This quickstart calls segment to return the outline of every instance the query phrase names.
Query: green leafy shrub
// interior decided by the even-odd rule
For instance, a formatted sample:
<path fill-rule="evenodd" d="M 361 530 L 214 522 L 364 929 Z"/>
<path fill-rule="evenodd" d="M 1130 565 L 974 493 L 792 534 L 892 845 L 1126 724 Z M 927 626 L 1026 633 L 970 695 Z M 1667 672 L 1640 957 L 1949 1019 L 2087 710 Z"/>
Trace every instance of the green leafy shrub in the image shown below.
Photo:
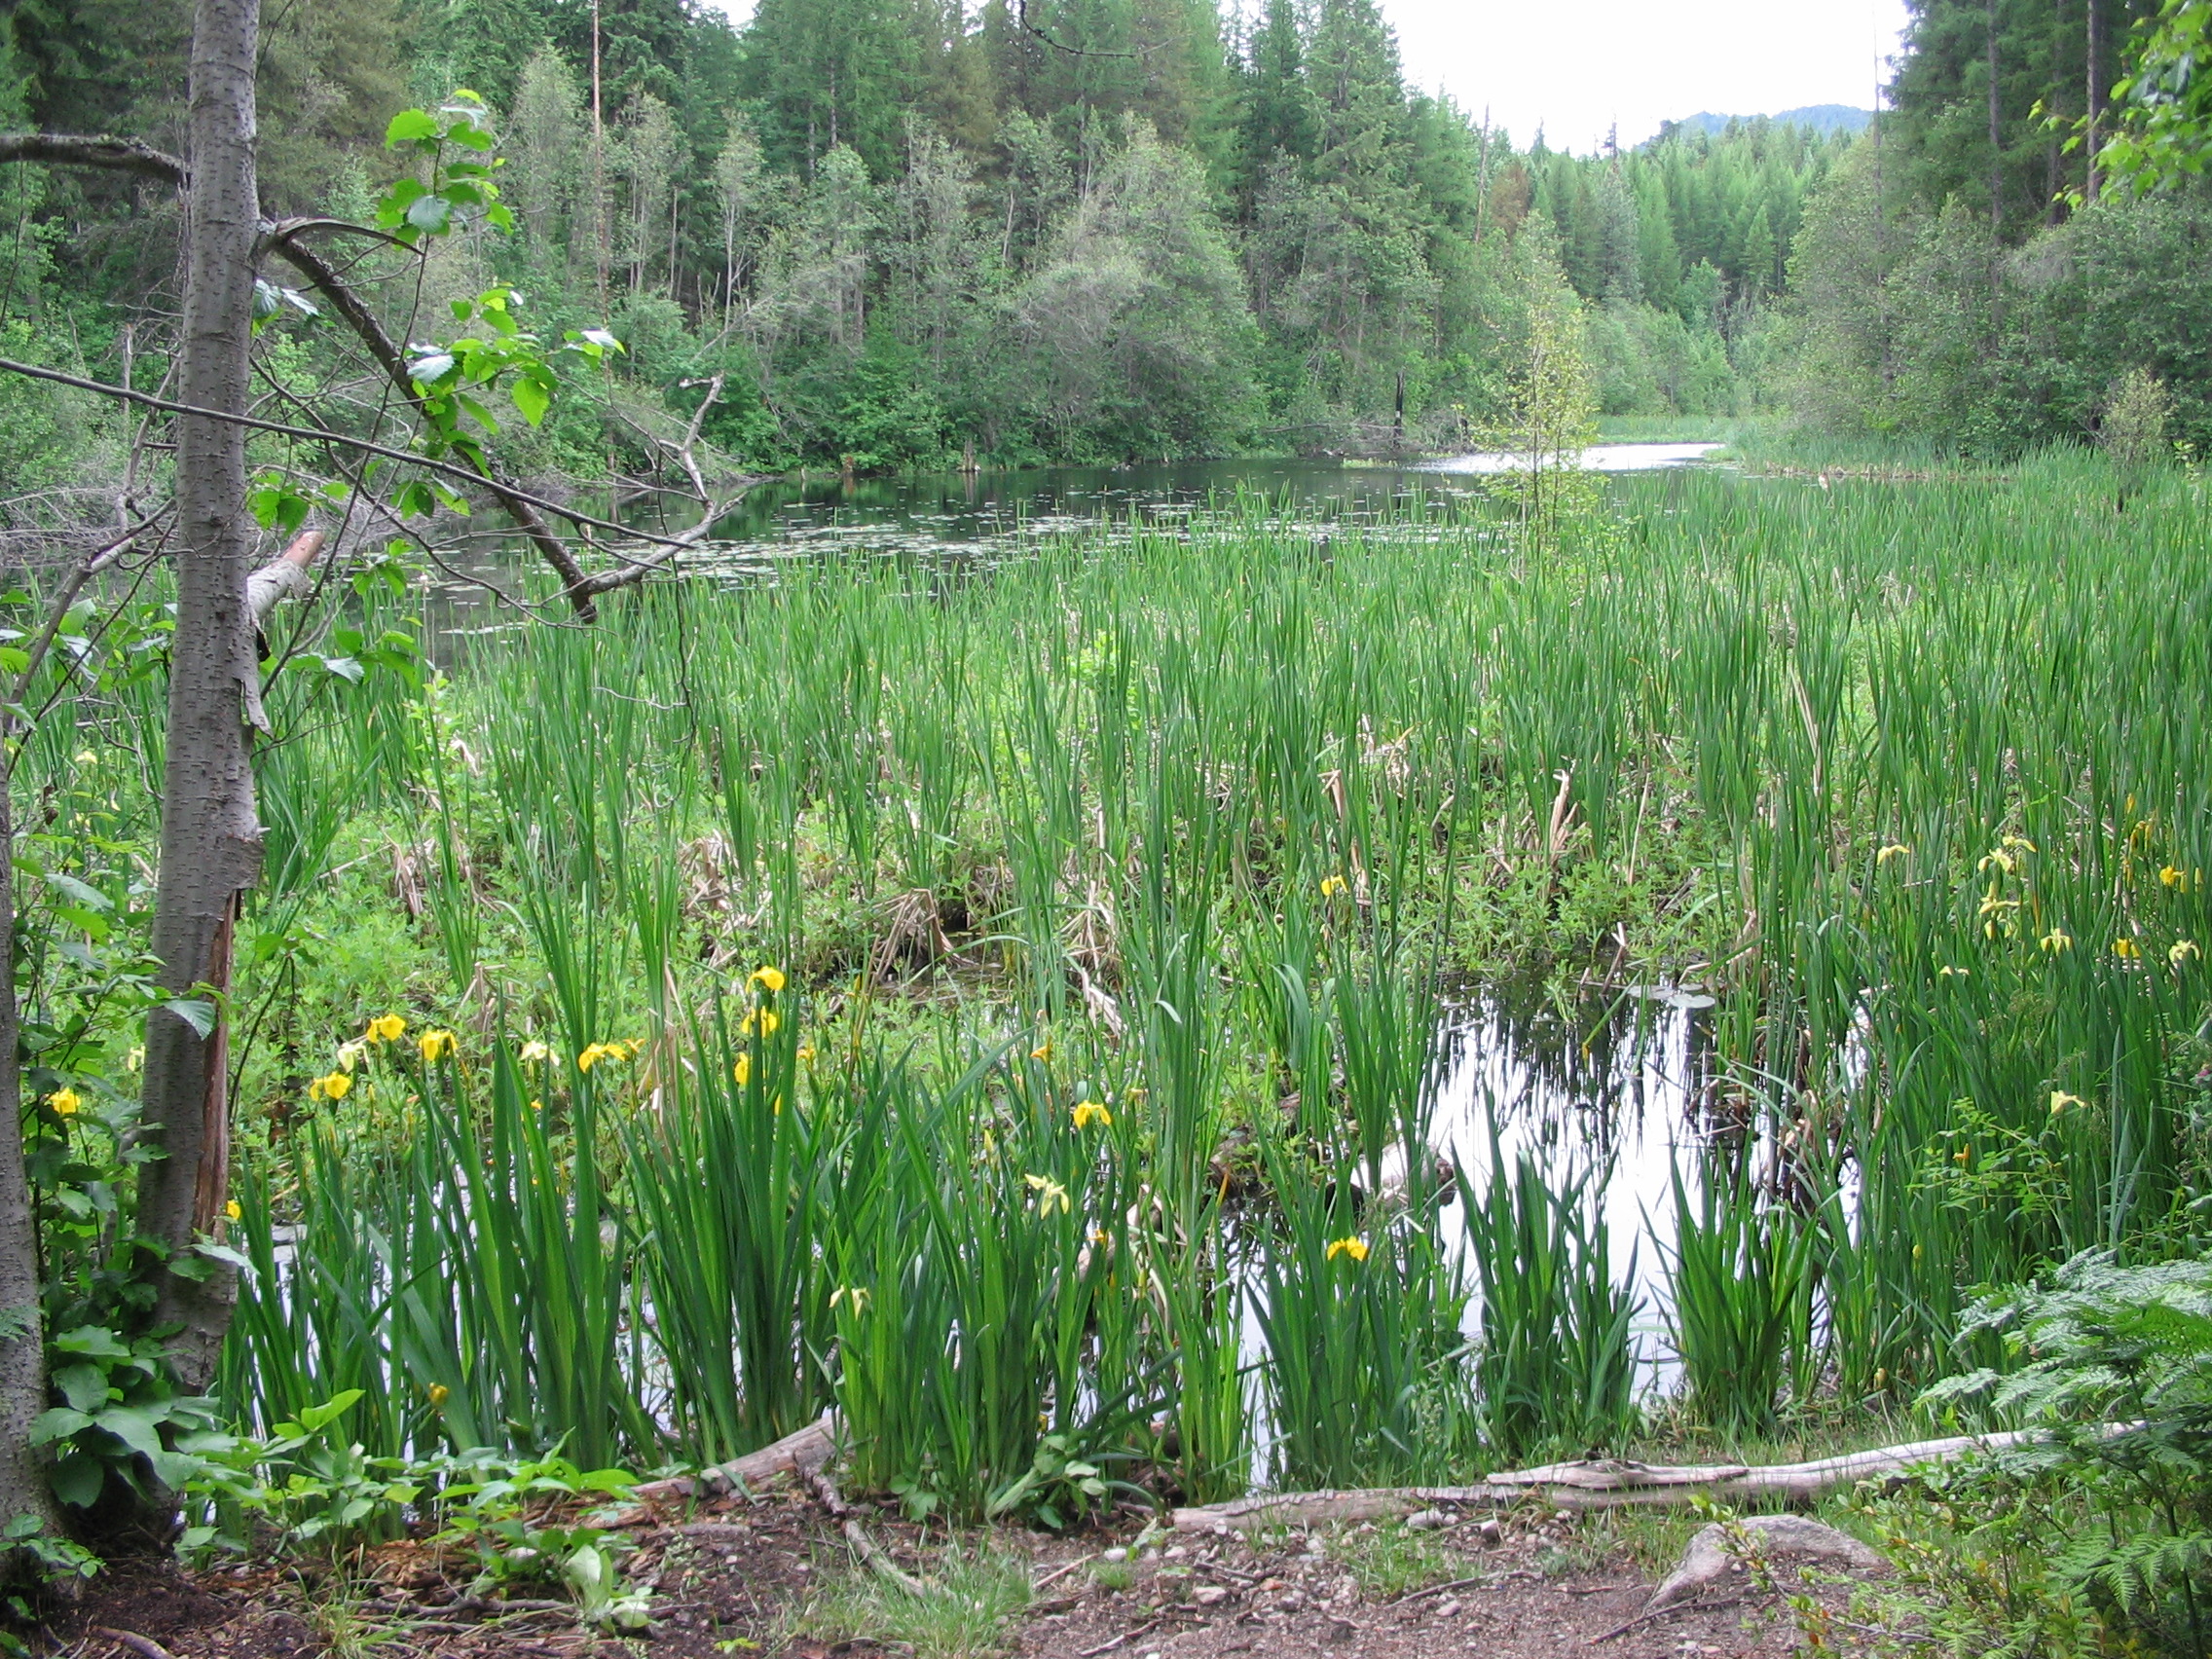
<path fill-rule="evenodd" d="M 2212 1634 L 2212 1265 L 2195 1260 L 2124 1268 L 2104 1252 L 2076 1256 L 2044 1284 L 2006 1292 L 1976 1306 L 1962 1334 L 1996 1333 L 2020 1364 L 2012 1370 L 1978 1369 L 1936 1384 L 1922 1400 L 1949 1407 L 1976 1401 L 2046 1431 L 2031 1441 L 2006 1449 L 1961 1478 L 1960 1491 L 1979 1511 L 1965 1530 L 1972 1541 L 2016 1558 L 2040 1558 L 2044 1590 L 2030 1601 L 2009 1594 L 1984 1598 L 1992 1619 L 2018 1652 L 2047 1644 L 2056 1625 L 2086 1615 L 2101 1624 L 2110 1643 L 2139 1651 L 2200 1655 Z"/>

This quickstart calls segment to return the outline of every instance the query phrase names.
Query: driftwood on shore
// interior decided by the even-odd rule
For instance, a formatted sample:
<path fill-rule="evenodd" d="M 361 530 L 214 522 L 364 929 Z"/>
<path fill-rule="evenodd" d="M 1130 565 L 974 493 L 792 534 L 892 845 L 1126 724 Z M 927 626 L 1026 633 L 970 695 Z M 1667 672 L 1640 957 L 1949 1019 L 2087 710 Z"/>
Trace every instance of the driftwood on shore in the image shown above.
<path fill-rule="evenodd" d="M 1535 1498 L 1560 1509 L 1588 1510 L 1634 1505 L 1686 1504 L 1699 1494 L 1717 1500 L 1779 1499 L 1806 1504 L 1832 1491 L 1868 1480 L 1898 1481 L 1918 1466 L 1954 1459 L 1972 1452 L 2006 1448 L 2031 1436 L 2023 1431 L 1923 1441 L 1791 1464 L 1653 1465 L 1614 1459 L 1567 1462 L 1494 1474 L 1477 1484 L 1458 1487 L 1367 1489 L 1258 1494 L 1214 1505 L 1176 1509 L 1173 1522 L 1177 1529 L 1199 1531 L 1391 1518 L 1438 1507 L 1501 1507 Z"/>
<path fill-rule="evenodd" d="M 686 1498 L 703 1489 L 755 1488 L 783 1473 L 792 1473 L 803 1481 L 823 1470 L 836 1449 L 836 1414 L 827 1412 L 821 1419 L 761 1449 L 699 1472 L 698 1476 L 683 1476 L 644 1484 L 631 1490 L 630 1496 L 646 1503 Z"/>

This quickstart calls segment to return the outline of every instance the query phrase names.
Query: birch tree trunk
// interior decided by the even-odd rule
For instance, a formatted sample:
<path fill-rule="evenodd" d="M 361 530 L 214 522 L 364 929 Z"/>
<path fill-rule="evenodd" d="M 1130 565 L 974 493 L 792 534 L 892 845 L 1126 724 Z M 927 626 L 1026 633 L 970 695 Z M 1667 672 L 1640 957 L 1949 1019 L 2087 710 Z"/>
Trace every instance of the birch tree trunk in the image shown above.
<path fill-rule="evenodd" d="M 179 532 L 177 619 L 172 646 L 160 860 L 153 940 L 164 985 L 180 996 L 205 985 L 217 992 L 218 1021 L 206 1036 L 166 1009 L 148 1016 L 142 1118 L 166 1155 L 145 1166 L 138 1192 L 138 1229 L 171 1252 L 160 1275 L 156 1320 L 180 1327 L 169 1348 L 180 1383 L 197 1391 L 210 1381 L 236 1293 L 230 1271 L 190 1253 L 196 1237 L 215 1231 L 226 1199 L 229 1135 L 225 1036 L 219 999 L 229 988 L 234 927 L 241 896 L 259 875 L 260 836 L 248 750 L 248 715 L 258 715 L 258 673 L 247 595 L 253 527 L 246 510 L 244 430 L 235 424 L 186 417 L 178 422 L 177 487 Z M 251 303 L 258 224 L 255 67 L 260 0 L 196 0 L 190 81 L 186 274 L 178 397 L 188 405 L 242 413 L 247 403 Z"/>

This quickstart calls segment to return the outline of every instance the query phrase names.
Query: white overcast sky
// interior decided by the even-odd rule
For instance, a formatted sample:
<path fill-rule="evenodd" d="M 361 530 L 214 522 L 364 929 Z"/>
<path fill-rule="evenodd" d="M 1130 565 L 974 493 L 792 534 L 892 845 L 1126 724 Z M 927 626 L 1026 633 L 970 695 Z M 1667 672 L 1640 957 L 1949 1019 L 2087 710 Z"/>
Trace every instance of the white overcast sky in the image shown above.
<path fill-rule="evenodd" d="M 1623 145 L 1651 136 L 1663 121 L 1704 111 L 1750 116 L 1826 102 L 1870 108 L 1905 19 L 1904 0 L 1380 0 L 1384 14 L 1397 30 L 1407 78 L 1421 90 L 1448 92 L 1478 120 L 1485 111 L 1524 146 L 1541 124 L 1551 146 L 1584 152 L 1595 148 L 1616 123 Z M 741 20 L 751 13 L 753 0 L 708 0 Z"/>
<path fill-rule="evenodd" d="M 1540 122 L 1551 147 L 1588 151 L 1617 123 L 1623 145 L 1649 138 L 1664 121 L 1705 111 L 1751 116 L 1827 102 L 1870 108 L 1905 20 L 1904 0 L 1382 0 L 1382 11 L 1397 28 L 1407 79 L 1427 91 L 1445 90 L 1478 119 L 1486 107 L 1520 145 L 1529 142 Z"/>

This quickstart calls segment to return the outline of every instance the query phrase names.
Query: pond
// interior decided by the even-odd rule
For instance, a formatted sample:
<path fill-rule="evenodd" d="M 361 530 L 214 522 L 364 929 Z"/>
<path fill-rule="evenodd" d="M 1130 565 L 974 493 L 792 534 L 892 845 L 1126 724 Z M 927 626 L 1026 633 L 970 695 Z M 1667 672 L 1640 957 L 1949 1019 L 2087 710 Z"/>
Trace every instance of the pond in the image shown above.
<path fill-rule="evenodd" d="M 1067 466 L 845 479 L 831 472 L 775 479 L 756 487 L 716 525 L 713 538 L 685 559 L 686 569 L 714 579 L 754 580 L 783 559 L 832 556 L 919 560 L 938 565 L 983 566 L 1015 555 L 1036 538 L 1114 527 L 1164 527 L 1205 512 L 1265 507 L 1277 529 L 1321 535 L 1379 525 L 1450 520 L 1482 498 L 1481 476 L 1505 470 L 1512 459 L 1493 453 L 1476 453 L 1397 465 L 1288 459 L 1203 461 L 1114 467 Z M 432 630 L 440 635 L 463 635 L 514 622 L 474 579 L 511 587 L 518 564 L 535 568 L 535 556 L 519 544 L 449 559 Z M 1721 446 L 1703 444 L 1602 444 L 1584 454 L 1590 470 L 1622 473 L 1678 467 L 1702 461 Z M 686 527 L 679 520 L 657 525 L 626 509 L 624 521 L 671 531 Z"/>

